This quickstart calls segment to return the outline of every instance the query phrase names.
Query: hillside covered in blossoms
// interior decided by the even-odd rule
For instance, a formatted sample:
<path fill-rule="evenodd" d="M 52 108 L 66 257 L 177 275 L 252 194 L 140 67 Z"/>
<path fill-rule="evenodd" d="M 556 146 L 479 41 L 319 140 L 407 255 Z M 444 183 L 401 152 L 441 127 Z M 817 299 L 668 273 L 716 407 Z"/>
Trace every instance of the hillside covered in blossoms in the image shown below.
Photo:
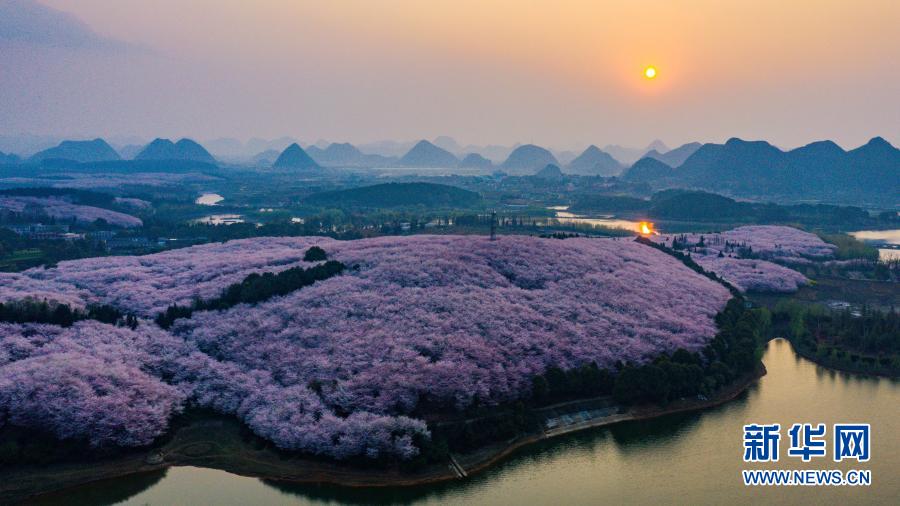
<path fill-rule="evenodd" d="M 166 432 L 172 416 L 194 405 L 237 416 L 258 434 L 284 448 L 337 458 L 395 456 L 410 458 L 430 435 L 422 417 L 434 409 L 458 410 L 472 405 L 501 403 L 530 395 L 532 378 L 552 366 L 567 369 L 590 363 L 609 370 L 618 361 L 639 363 L 680 348 L 698 352 L 717 332 L 713 318 L 729 298 L 729 291 L 664 253 L 629 240 L 597 239 L 558 240 L 508 236 L 493 242 L 478 236 L 412 236 L 340 242 L 324 238 L 261 238 L 206 245 L 141 257 L 114 257 L 62 262 L 58 267 L 5 276 L 1 303 L 33 298 L 85 305 L 103 303 L 144 318 L 132 329 L 84 319 L 68 327 L 28 323 L 0 323 L 0 423 L 37 427 L 63 438 L 88 439 L 93 445 L 141 446 Z M 344 273 L 254 305 L 242 304 L 220 311 L 196 311 L 164 331 L 149 319 L 169 305 L 213 296 L 252 273 L 275 272 L 318 265 L 304 259 L 304 252 L 315 244 L 349 268 Z"/>
<path fill-rule="evenodd" d="M 138 227 L 142 225 L 142 221 L 138 218 L 124 213 L 87 205 L 74 204 L 65 199 L 52 197 L 48 198 L 25 196 L 0 196 L 0 210 L 9 211 L 15 213 L 24 213 L 45 215 L 48 217 L 61 220 L 70 220 L 85 223 L 92 223 L 98 220 L 103 220 L 112 225 L 120 227 Z"/>
<path fill-rule="evenodd" d="M 702 234 L 674 234 L 654 236 L 652 240 L 677 250 L 687 250 L 695 261 L 706 270 L 715 273 L 742 291 L 777 292 L 792 292 L 808 282 L 807 277 L 787 266 L 808 264 L 815 261 L 826 261 L 834 258 L 836 246 L 825 242 L 816 235 L 792 227 L 782 226 L 743 226 L 725 232 Z"/>

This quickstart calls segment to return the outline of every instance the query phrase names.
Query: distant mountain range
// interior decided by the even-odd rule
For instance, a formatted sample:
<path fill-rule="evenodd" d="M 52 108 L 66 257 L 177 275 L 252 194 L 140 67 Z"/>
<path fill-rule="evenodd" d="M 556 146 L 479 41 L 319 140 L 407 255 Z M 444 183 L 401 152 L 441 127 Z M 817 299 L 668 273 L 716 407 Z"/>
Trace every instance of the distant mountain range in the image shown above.
<path fill-rule="evenodd" d="M 510 153 L 509 157 L 501 164 L 500 168 L 505 171 L 512 174 L 532 174 L 548 165 L 559 165 L 558 161 L 550 151 L 544 148 L 531 144 L 527 144 L 518 147 Z"/>
<path fill-rule="evenodd" d="M 21 160 L 17 155 L 11 154 L 6 154 L 0 151 L 0 164 L 18 164 Z"/>
<path fill-rule="evenodd" d="M 618 175 L 623 171 L 623 165 L 609 154 L 601 150 L 592 144 L 570 163 L 566 167 L 566 172 L 571 174 L 595 176 L 614 176 Z"/>
<path fill-rule="evenodd" d="M 105 140 L 99 138 L 88 141 L 63 141 L 55 147 L 44 150 L 36 153 L 28 160 L 33 163 L 40 163 L 50 160 L 65 160 L 77 162 L 93 162 L 116 161 L 121 159 L 119 155 Z"/>
<path fill-rule="evenodd" d="M 655 149 L 648 151 L 643 158 L 652 158 L 660 161 L 671 167 L 676 168 L 680 166 L 695 152 L 703 145 L 697 142 L 692 142 L 666 152 L 661 153 Z"/>
<path fill-rule="evenodd" d="M 426 140 L 420 141 L 399 160 L 399 165 L 407 167 L 434 168 L 456 168 L 459 164 L 457 157 L 448 151 L 437 146 Z"/>
<path fill-rule="evenodd" d="M 331 143 L 324 149 L 315 145 L 309 146 L 306 150 L 307 154 L 316 161 L 319 165 L 327 167 L 383 167 L 397 164 L 397 159 L 392 157 L 387 157 L 380 155 L 363 153 L 357 148 L 349 143 Z"/>
<path fill-rule="evenodd" d="M 490 171 L 495 167 L 512 175 L 531 176 L 550 165 L 561 167 L 564 174 L 608 176 L 619 175 L 627 181 L 648 183 L 654 188 L 690 188 L 723 192 L 737 197 L 798 200 L 805 199 L 895 206 L 900 192 L 900 151 L 879 136 L 860 147 L 847 151 L 831 141 L 816 142 L 786 152 L 765 141 L 749 141 L 733 138 L 724 143 L 690 143 L 671 150 L 658 140 L 642 149 L 608 146 L 602 150 L 593 144 L 577 156 L 570 152 L 553 152 L 543 147 L 531 144 L 515 146 L 462 146 L 448 136 L 412 143 L 387 141 L 364 146 L 379 146 L 385 152 L 398 152 L 398 157 L 374 153 L 348 143 L 317 142 L 306 151 L 296 142 L 289 144 L 282 153 L 271 147 L 289 140 L 285 138 L 268 141 L 254 138 L 244 144 L 229 138 L 215 141 L 219 150 L 235 153 L 239 147 L 263 147 L 256 156 L 245 155 L 237 162 L 297 169 L 310 169 L 322 167 L 378 167 L 397 166 L 452 169 L 460 168 Z M 142 162 L 185 161 L 214 165 L 216 160 L 203 146 L 189 139 L 182 139 L 175 143 L 167 139 L 157 139 L 145 146 L 121 143 L 119 152 L 103 139 L 84 141 L 65 140 L 23 161 L 14 155 L 0 153 L 0 165 L 37 164 L 58 169 L 86 171 L 105 170 L 135 171 L 160 164 L 126 164 L 121 158 Z M 8 144 L 33 145 L 46 139 L 9 137 L 0 140 Z M 628 169 L 623 169 L 635 155 L 637 159 Z M 119 138 L 119 142 L 135 142 L 133 138 Z M 559 163 L 559 157 L 572 160 L 566 164 Z M 507 151 L 505 159 L 496 156 Z"/>
<path fill-rule="evenodd" d="M 462 152 L 463 148 L 464 147 L 460 146 L 454 138 L 447 136 L 440 136 L 435 138 L 431 143 L 455 155 Z"/>
<path fill-rule="evenodd" d="M 251 158 L 251 162 L 256 165 L 261 166 L 272 166 L 278 158 L 281 153 L 277 150 L 273 149 L 269 149 L 259 153 L 255 155 Z"/>
<path fill-rule="evenodd" d="M 623 175 L 627 179 L 647 182 L 657 188 L 680 187 L 707 189 L 747 197 L 767 197 L 808 198 L 842 202 L 867 202 L 896 205 L 900 191 L 900 151 L 882 138 L 876 137 L 860 147 L 847 152 L 831 141 L 816 142 L 790 151 L 783 151 L 765 141 L 745 141 L 734 137 L 723 144 L 703 144 L 678 167 L 668 169 L 642 160 Z"/>
<path fill-rule="evenodd" d="M 651 151 L 655 151 L 659 153 L 664 153 L 670 150 L 661 140 L 655 140 L 646 147 L 642 149 L 625 147 L 617 145 L 607 145 L 602 150 L 609 154 L 622 164 L 631 165 Z"/>
<path fill-rule="evenodd" d="M 168 139 L 157 138 L 141 150 L 133 159 L 138 160 L 183 160 L 201 162 L 215 164 L 216 160 L 203 146 L 192 140 L 184 138 L 175 143 Z"/>
<path fill-rule="evenodd" d="M 307 170 L 319 169 L 320 167 L 297 143 L 293 143 L 284 150 L 278 157 L 272 167 L 279 168 Z"/>

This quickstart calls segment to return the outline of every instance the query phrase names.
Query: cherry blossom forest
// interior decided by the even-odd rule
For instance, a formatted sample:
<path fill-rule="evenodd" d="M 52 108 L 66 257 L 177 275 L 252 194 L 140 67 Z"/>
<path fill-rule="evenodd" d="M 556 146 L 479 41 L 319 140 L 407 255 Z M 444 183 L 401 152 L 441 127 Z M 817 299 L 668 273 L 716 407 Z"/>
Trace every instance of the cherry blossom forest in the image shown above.
<path fill-rule="evenodd" d="M 428 407 L 455 409 L 513 401 L 529 394 L 532 378 L 552 366 L 568 369 L 592 362 L 609 369 L 618 361 L 640 363 L 680 348 L 698 352 L 716 333 L 714 318 L 731 296 L 727 288 L 690 269 L 673 256 L 629 239 L 543 239 L 531 237 L 416 236 L 340 241 L 318 237 L 258 238 L 203 245 L 139 257 L 121 256 L 61 262 L 57 267 L 0 275 L 0 302 L 31 299 L 80 307 L 105 303 L 141 318 L 135 329 L 85 319 L 70 326 L 0 323 L 0 423 L 39 428 L 60 437 L 86 440 L 95 446 L 143 446 L 166 432 L 173 416 L 195 406 L 238 417 L 255 433 L 280 447 L 338 459 L 360 456 L 410 458 L 418 453 L 417 443 L 430 437 L 421 412 Z M 742 289 L 787 289 L 806 280 L 798 273 L 764 259 L 828 257 L 831 249 L 814 236 L 786 227 L 743 227 L 730 232 L 704 236 L 705 253 L 692 256 Z M 304 252 L 314 244 L 348 267 L 342 274 L 253 305 L 242 304 L 220 311 L 197 311 L 163 331 L 152 319 L 173 303 L 187 305 L 197 298 L 211 298 L 250 274 L 318 265 L 304 260 Z M 751 248 L 759 258 L 740 258 L 737 251 Z M 685 240 L 699 244 L 699 235 Z"/>
<path fill-rule="evenodd" d="M 75 204 L 61 198 L 47 198 L 24 196 L 16 196 L 12 197 L 0 196 L 0 209 L 20 213 L 32 208 L 49 217 L 65 220 L 73 220 L 85 223 L 92 223 L 100 218 L 113 226 L 128 227 L 140 227 L 143 221 L 136 217 L 123 213 L 91 206 Z M 138 199 L 127 199 L 132 202 Z"/>
<path fill-rule="evenodd" d="M 788 267 L 792 265 L 801 265 L 816 261 L 827 261 L 833 259 L 836 247 L 823 241 L 816 235 L 786 226 L 754 226 L 741 227 L 720 233 L 702 234 L 662 235 L 653 237 L 654 241 L 676 249 L 687 250 L 694 261 L 707 270 L 715 273 L 742 291 L 779 292 L 792 292 L 808 282 L 804 275 Z"/>

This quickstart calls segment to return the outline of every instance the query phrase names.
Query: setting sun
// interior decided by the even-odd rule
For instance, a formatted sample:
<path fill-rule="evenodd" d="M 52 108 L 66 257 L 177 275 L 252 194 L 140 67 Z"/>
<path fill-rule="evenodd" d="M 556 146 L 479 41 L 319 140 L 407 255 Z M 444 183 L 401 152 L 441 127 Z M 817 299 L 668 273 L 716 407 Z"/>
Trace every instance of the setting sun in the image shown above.
<path fill-rule="evenodd" d="M 644 72 L 645 77 L 648 79 L 654 79 L 656 76 L 657 72 L 656 68 L 651 66 L 652 67 L 647 67 Z"/>

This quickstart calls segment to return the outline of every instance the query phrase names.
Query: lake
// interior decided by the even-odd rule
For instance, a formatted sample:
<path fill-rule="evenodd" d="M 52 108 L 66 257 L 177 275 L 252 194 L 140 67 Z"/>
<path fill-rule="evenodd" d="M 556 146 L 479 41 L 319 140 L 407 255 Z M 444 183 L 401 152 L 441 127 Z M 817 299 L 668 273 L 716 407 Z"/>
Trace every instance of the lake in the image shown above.
<path fill-rule="evenodd" d="M 321 486 L 275 484 L 210 469 L 184 467 L 92 484 L 48 498 L 33 504 L 63 503 L 83 506 L 107 504 L 140 505 L 223 505 L 400 504 L 481 504 L 504 505 L 550 504 L 751 504 L 755 503 L 894 504 L 900 495 L 900 421 L 900 381 L 857 376 L 824 369 L 796 355 L 787 340 L 770 341 L 762 359 L 769 373 L 734 401 L 707 411 L 667 416 L 644 422 L 629 422 L 562 437 L 526 448 L 491 470 L 461 482 L 408 489 L 358 490 Z M 826 423 L 830 436 L 832 423 L 849 422 L 871 423 L 872 457 L 869 463 L 832 462 L 830 441 L 827 456 L 804 465 L 800 459 L 785 456 L 788 445 L 787 429 L 793 423 Z M 743 487 L 740 469 L 779 469 L 872 469 L 871 487 Z M 742 426 L 746 423 L 780 423 L 782 427 L 781 461 L 776 464 L 744 464 L 742 460 Z"/>
<path fill-rule="evenodd" d="M 210 206 L 215 205 L 224 200 L 224 197 L 218 194 L 214 193 L 202 193 L 195 201 L 195 203 L 201 205 L 206 205 Z"/>
<path fill-rule="evenodd" d="M 851 232 L 848 234 L 858 239 L 879 246 L 879 258 L 882 260 L 900 260 L 900 229 L 895 229 L 891 230 L 871 230 Z M 883 247 L 890 244 L 892 248 Z"/>
<path fill-rule="evenodd" d="M 594 226 L 623 229 L 636 232 L 640 230 L 639 222 L 629 220 L 617 219 L 611 215 L 607 215 L 595 217 L 588 217 L 569 212 L 567 206 L 552 206 L 547 209 L 555 211 L 555 220 L 562 224 L 582 224 Z"/>

